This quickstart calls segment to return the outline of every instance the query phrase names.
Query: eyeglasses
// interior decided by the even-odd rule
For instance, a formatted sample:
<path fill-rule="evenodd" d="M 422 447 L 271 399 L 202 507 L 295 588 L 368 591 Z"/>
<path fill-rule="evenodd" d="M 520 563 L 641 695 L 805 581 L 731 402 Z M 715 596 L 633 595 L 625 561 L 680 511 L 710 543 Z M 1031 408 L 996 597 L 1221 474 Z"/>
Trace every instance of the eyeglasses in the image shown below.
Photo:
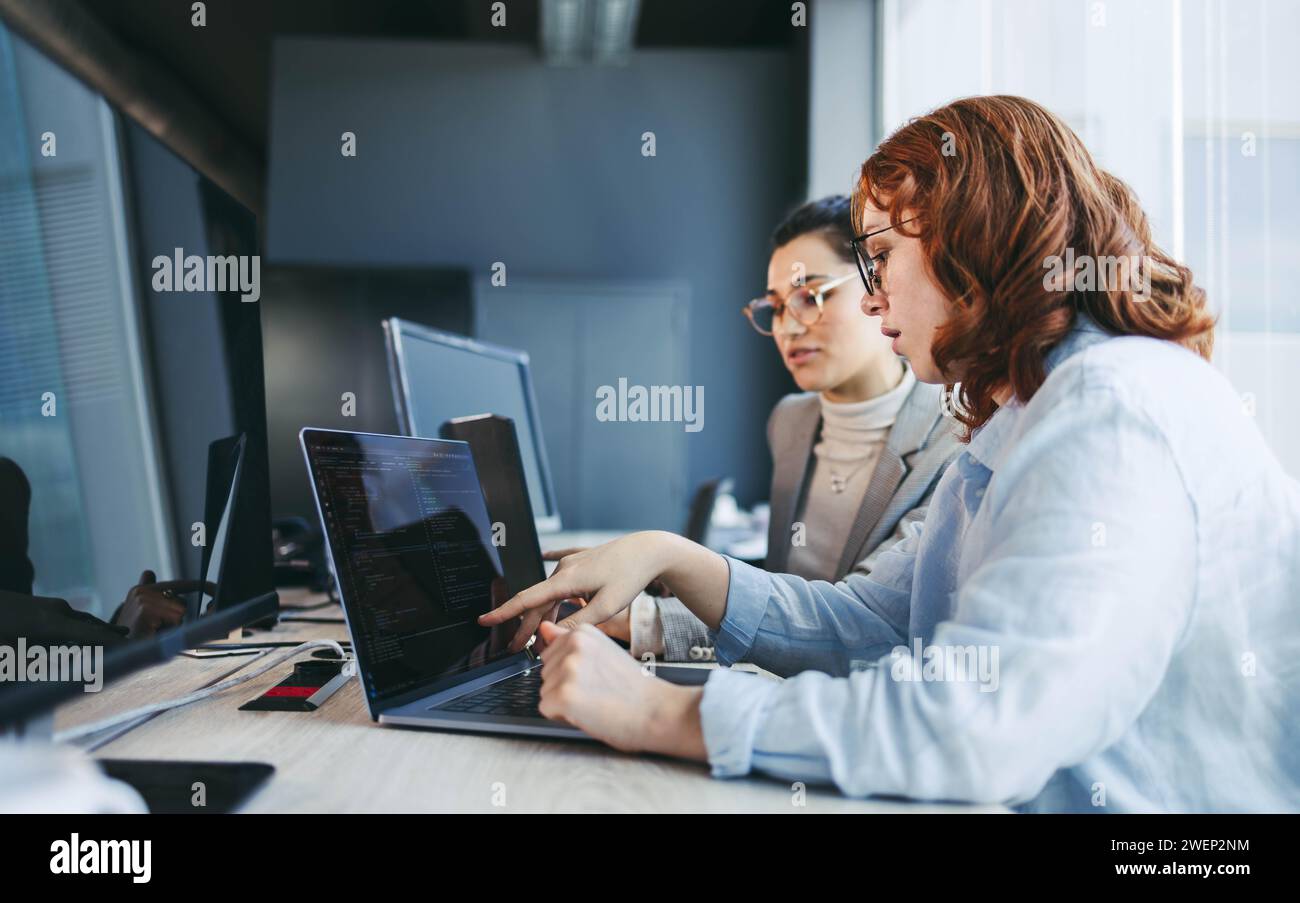
<path fill-rule="evenodd" d="M 776 320 L 788 312 L 803 326 L 812 326 L 821 318 L 824 308 L 825 295 L 852 278 L 851 273 L 814 286 L 806 286 L 795 289 L 785 301 L 773 300 L 774 291 L 750 301 L 741 309 L 755 330 L 765 336 L 773 335 Z"/>
<path fill-rule="evenodd" d="M 850 242 L 855 252 L 855 259 L 857 263 L 859 274 L 868 295 L 874 295 L 876 287 L 881 287 L 883 283 L 883 278 L 877 269 L 875 261 L 881 254 L 871 257 L 867 255 L 865 246 L 860 244 L 870 237 L 893 229 L 904 224 L 914 221 L 917 217 L 913 217 L 894 225 L 862 234 L 851 239 Z"/>

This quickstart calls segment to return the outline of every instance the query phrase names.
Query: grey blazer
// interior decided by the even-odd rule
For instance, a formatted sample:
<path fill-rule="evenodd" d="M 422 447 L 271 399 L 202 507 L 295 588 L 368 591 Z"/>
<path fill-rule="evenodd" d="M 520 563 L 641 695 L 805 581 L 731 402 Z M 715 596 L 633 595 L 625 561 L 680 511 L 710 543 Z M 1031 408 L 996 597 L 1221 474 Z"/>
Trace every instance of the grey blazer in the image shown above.
<path fill-rule="evenodd" d="M 941 415 L 941 387 L 917 382 L 901 407 L 864 494 L 858 515 L 845 539 L 837 570 L 837 580 L 853 572 L 869 573 L 879 552 L 901 539 L 908 525 L 923 520 L 929 500 L 944 470 L 960 451 L 954 423 Z M 803 501 L 811 471 L 810 463 L 821 425 L 820 403 L 816 392 L 786 395 L 773 410 L 766 429 L 774 463 L 766 570 L 784 573 L 789 556 L 792 525 Z M 657 600 L 667 661 L 710 659 L 713 655 L 706 627 L 677 599 Z"/>

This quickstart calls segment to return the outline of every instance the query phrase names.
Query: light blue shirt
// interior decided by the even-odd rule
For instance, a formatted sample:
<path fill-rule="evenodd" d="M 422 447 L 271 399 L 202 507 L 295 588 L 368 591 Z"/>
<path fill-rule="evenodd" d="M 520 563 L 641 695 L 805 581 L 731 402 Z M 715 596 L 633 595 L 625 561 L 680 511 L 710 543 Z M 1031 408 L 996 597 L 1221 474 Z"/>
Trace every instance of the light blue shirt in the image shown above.
<path fill-rule="evenodd" d="M 726 617 L 714 635 L 720 663 L 748 660 L 792 679 L 780 683 L 725 670 L 710 676 L 701 705 L 703 732 L 714 775 L 733 776 L 756 770 L 790 780 L 834 783 L 844 794 L 1005 803 L 1036 811 L 1300 811 L 1300 484 L 1285 474 L 1228 381 L 1195 354 L 1166 341 L 1108 335 L 1084 316 L 1048 358 L 1048 379 L 1027 405 L 1013 401 L 988 420 L 942 477 L 924 522 L 882 556 L 872 573 L 835 584 L 767 573 L 731 559 Z"/>

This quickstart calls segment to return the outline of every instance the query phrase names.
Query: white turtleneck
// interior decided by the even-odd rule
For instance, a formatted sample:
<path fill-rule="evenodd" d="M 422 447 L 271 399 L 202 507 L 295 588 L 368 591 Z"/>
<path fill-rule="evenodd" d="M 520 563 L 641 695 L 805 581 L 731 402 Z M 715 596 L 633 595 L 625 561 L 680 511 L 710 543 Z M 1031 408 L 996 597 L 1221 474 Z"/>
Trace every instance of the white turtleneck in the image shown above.
<path fill-rule="evenodd" d="M 884 394 L 861 402 L 837 403 L 821 398 L 821 428 L 818 442 L 813 447 L 812 471 L 794 521 L 803 525 L 802 537 L 797 529 L 791 532 L 792 545 L 786 571 L 809 579 L 834 581 L 844 575 L 837 573 L 841 554 L 890 431 L 902 406 L 915 384 L 915 375 L 905 366 L 902 378 L 897 386 Z"/>

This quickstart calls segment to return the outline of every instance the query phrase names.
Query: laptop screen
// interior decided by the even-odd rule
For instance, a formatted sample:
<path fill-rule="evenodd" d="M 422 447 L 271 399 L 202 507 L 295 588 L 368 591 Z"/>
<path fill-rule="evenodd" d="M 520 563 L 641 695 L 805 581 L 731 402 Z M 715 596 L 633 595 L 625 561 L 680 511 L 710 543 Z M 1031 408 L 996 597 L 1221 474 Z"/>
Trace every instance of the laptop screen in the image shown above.
<path fill-rule="evenodd" d="M 510 654 L 506 648 L 518 621 L 489 630 L 477 624 L 477 617 L 509 598 L 469 445 L 462 442 L 303 429 L 303 444 L 365 689 L 371 703 L 387 700 Z"/>

